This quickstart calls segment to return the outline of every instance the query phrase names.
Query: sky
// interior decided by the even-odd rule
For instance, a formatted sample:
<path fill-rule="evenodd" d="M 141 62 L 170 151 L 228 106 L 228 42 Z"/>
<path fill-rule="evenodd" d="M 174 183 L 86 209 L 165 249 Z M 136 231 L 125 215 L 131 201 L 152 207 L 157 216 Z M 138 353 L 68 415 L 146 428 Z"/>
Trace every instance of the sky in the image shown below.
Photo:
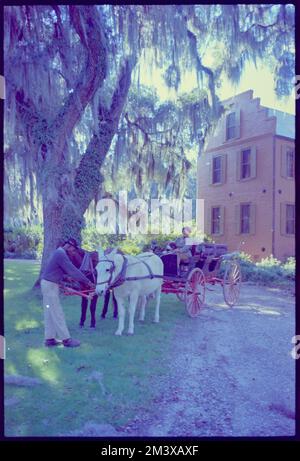
<path fill-rule="evenodd" d="M 245 67 L 239 84 L 235 86 L 230 83 L 227 78 L 223 80 L 221 87 L 215 91 L 222 101 L 252 88 L 254 98 L 258 96 L 261 100 L 261 105 L 293 114 L 295 114 L 295 101 L 294 94 L 287 98 L 282 99 L 278 99 L 275 94 L 273 76 L 270 70 L 262 64 L 256 68 L 254 64 L 248 63 Z M 140 83 L 149 86 L 155 86 L 159 97 L 163 100 L 176 98 L 176 94 L 174 90 L 169 90 L 164 82 L 161 71 L 154 69 L 149 73 L 149 69 L 146 65 L 140 75 Z M 195 74 L 187 74 L 182 79 L 182 83 L 179 89 L 180 92 L 188 92 L 197 86 Z"/>

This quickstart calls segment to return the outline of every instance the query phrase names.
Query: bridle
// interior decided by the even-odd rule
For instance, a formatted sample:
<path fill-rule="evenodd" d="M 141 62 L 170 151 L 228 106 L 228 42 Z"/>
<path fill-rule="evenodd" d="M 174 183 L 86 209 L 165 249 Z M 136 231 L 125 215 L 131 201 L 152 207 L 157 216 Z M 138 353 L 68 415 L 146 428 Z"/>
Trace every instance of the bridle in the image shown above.
<path fill-rule="evenodd" d="M 111 265 L 109 269 L 106 270 L 109 272 L 109 278 L 106 280 L 101 282 L 97 282 L 96 285 L 96 286 L 104 284 L 108 284 L 108 289 L 113 287 L 114 284 L 112 283 L 113 275 L 114 272 L 116 268 L 116 266 L 113 260 L 109 259 L 106 256 L 105 259 L 98 260 L 98 264 L 102 262 L 102 263 L 107 262 L 111 263 Z M 121 271 L 119 275 L 123 272 L 124 263 Z M 125 258 L 124 259 L 125 261 Z"/>

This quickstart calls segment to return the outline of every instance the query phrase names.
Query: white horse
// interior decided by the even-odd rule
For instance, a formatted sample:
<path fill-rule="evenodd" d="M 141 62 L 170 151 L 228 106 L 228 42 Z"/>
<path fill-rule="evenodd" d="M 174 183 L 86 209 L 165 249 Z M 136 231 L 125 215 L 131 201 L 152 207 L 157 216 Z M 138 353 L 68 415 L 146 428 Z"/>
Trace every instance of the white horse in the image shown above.
<path fill-rule="evenodd" d="M 124 300 L 129 297 L 129 322 L 128 335 L 134 335 L 134 318 L 138 300 L 141 298 L 140 320 L 143 321 L 145 316 L 145 307 L 148 295 L 155 293 L 156 304 L 154 320 L 155 324 L 159 322 L 159 315 L 160 299 L 163 270 L 163 264 L 160 258 L 151 252 L 142 253 L 136 256 L 131 256 L 118 254 L 116 249 L 105 256 L 102 248 L 98 249 L 99 261 L 96 267 L 97 273 L 97 280 L 96 293 L 101 296 L 108 288 L 113 287 L 115 296 L 118 306 L 118 317 L 119 321 L 118 328 L 115 334 L 122 335 L 124 329 L 125 313 Z M 160 276 L 151 278 L 150 270 L 153 275 Z M 118 284 L 118 280 L 123 283 Z M 125 280 L 120 280 L 120 277 Z"/>

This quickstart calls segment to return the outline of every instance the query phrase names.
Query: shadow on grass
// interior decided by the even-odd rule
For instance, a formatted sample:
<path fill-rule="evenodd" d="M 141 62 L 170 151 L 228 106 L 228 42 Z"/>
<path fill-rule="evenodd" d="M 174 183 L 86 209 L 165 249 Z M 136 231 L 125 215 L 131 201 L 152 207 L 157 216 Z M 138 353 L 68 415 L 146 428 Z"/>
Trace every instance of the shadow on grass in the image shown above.
<path fill-rule="evenodd" d="M 78 328 L 80 313 L 80 298 L 74 297 L 62 298 L 62 303 L 71 335 L 81 341 L 81 348 L 69 349 L 62 346 L 48 349 L 43 346 L 43 313 L 40 294 L 31 290 L 39 268 L 26 262 L 21 266 L 12 261 L 8 263 L 11 273 L 6 282 L 5 307 L 5 332 L 7 347 L 7 357 L 5 363 L 5 374 L 39 378 L 43 384 L 33 387 L 5 386 L 5 398 L 8 403 L 5 412 L 5 435 L 10 436 L 55 436 L 79 429 L 88 421 L 101 424 L 112 424 L 116 429 L 135 416 L 138 411 L 146 411 L 155 395 L 156 390 L 150 383 L 151 376 L 156 375 L 158 380 L 167 372 L 169 365 L 163 356 L 170 346 L 173 328 L 177 322 L 186 317 L 184 310 L 174 296 L 162 296 L 161 323 L 153 325 L 154 302 L 149 303 L 144 324 L 136 321 L 135 336 L 113 336 L 118 324 L 112 317 L 112 307 L 104 321 L 99 320 L 103 302 L 98 302 L 96 330 Z M 19 278 L 16 284 L 14 277 Z"/>

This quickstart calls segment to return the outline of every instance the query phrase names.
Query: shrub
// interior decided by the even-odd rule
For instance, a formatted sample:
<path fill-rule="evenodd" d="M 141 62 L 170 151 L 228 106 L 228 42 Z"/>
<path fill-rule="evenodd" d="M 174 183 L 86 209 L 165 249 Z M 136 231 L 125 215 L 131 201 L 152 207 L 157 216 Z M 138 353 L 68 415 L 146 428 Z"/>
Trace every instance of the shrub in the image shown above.
<path fill-rule="evenodd" d="M 4 233 L 4 256 L 7 257 L 18 258 L 35 259 L 41 256 L 42 249 L 43 243 L 43 232 L 41 226 L 33 226 L 28 228 L 11 229 L 7 229 Z"/>
<path fill-rule="evenodd" d="M 157 234 L 137 235 L 133 237 L 128 237 L 124 235 L 117 235 L 113 234 L 107 235 L 100 233 L 96 228 L 88 227 L 82 230 L 82 247 L 90 251 L 95 250 L 100 246 L 104 249 L 110 247 L 119 248 L 126 254 L 135 255 L 143 251 L 149 251 L 152 240 L 157 240 L 158 246 L 165 247 L 167 243 L 176 239 L 179 234 L 172 233 L 168 235 L 162 234 Z M 295 280 L 295 258 L 291 257 L 283 263 L 272 256 L 266 258 L 257 263 L 253 262 L 251 256 L 241 251 L 240 256 L 240 262 L 243 281 L 249 281 L 264 285 L 285 285 L 289 284 Z M 43 230 L 41 226 L 32 226 L 27 228 L 11 229 L 4 229 L 4 257 L 14 258 L 35 259 L 41 257 L 43 248 Z M 224 274 L 225 264 L 222 264 L 220 276 Z M 208 236 L 204 236 L 203 241 L 212 241 Z M 195 231 L 192 234 L 197 235 Z"/>
<path fill-rule="evenodd" d="M 282 268 L 285 275 L 288 279 L 295 280 L 295 258 L 293 257 L 291 257 L 287 259 L 287 261 L 283 264 Z"/>
<path fill-rule="evenodd" d="M 239 258 L 242 275 L 242 280 L 256 283 L 261 285 L 282 286 L 290 286 L 291 281 L 295 281 L 295 258 L 289 258 L 284 264 L 272 256 L 266 258 L 256 263 L 253 262 L 251 256 L 245 253 L 241 253 Z M 220 275 L 223 276 L 225 271 L 226 263 L 224 262 L 221 267 Z"/>
<path fill-rule="evenodd" d="M 255 263 L 251 261 L 251 257 L 248 255 L 242 255 L 240 262 L 241 265 L 242 277 L 244 281 L 249 281 L 256 282 L 260 284 L 282 285 L 286 285 L 290 281 L 295 279 L 295 262 L 294 258 L 290 258 L 285 264 L 281 262 L 272 256 L 263 259 L 259 262 Z"/>

